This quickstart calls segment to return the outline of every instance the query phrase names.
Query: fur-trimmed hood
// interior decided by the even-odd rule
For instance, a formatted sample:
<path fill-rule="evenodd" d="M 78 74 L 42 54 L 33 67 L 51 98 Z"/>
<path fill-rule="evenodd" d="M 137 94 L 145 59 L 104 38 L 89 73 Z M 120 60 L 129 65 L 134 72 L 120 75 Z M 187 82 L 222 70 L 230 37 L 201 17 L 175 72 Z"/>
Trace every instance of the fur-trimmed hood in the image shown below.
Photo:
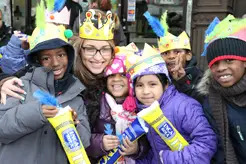
<path fill-rule="evenodd" d="M 211 70 L 209 69 L 207 69 L 204 74 L 200 81 L 197 85 L 196 88 L 199 94 L 204 95 L 205 95 L 205 96 L 209 94 L 209 87 L 211 83 L 212 75 Z"/>

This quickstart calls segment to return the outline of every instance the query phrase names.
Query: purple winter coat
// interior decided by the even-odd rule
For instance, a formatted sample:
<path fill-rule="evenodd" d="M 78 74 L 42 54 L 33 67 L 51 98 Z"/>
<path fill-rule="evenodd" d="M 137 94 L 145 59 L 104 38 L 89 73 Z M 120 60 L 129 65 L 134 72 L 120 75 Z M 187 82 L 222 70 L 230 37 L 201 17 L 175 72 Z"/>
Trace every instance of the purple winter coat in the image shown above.
<path fill-rule="evenodd" d="M 186 146 L 182 151 L 178 151 L 172 152 L 170 149 L 155 131 L 151 126 L 147 135 L 149 141 L 151 146 L 151 150 L 148 155 L 143 159 L 138 161 L 138 163 L 149 163 L 156 164 L 161 163 L 161 159 L 165 164 L 204 164 L 209 164 L 211 159 L 213 155 L 216 151 L 216 136 L 204 115 L 203 110 L 200 104 L 195 100 L 182 93 L 178 92 L 173 85 L 170 85 L 165 91 L 159 101 L 162 110 L 164 114 L 179 132 L 189 143 L 189 146 Z M 141 109 L 146 108 L 146 106 L 138 104 L 138 108 Z M 162 149 L 163 151 L 161 158 L 159 154 Z"/>
<path fill-rule="evenodd" d="M 99 159 L 103 156 L 108 154 L 108 152 L 103 149 L 103 145 L 102 140 L 104 135 L 105 135 L 104 131 L 105 129 L 104 125 L 108 123 L 111 124 L 111 127 L 115 127 L 115 122 L 112 117 L 110 113 L 111 110 L 106 100 L 105 95 L 103 95 L 101 99 L 100 104 L 101 108 L 100 109 L 100 113 L 99 117 L 96 121 L 91 131 L 91 135 L 90 145 L 86 150 L 87 153 L 90 159 L 91 163 L 97 163 Z M 138 140 L 139 150 L 139 152 L 135 155 L 130 156 L 131 158 L 137 160 L 135 159 L 141 158 L 144 156 L 146 156 L 150 148 L 150 146 L 146 137 L 145 135 Z M 114 130 L 113 134 L 115 134 L 115 128 Z"/>

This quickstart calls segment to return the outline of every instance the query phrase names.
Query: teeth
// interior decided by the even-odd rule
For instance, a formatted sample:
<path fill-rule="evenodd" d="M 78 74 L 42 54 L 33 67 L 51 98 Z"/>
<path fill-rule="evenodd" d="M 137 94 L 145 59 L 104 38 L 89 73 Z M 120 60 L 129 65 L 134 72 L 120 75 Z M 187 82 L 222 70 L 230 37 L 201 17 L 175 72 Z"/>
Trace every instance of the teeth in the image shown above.
<path fill-rule="evenodd" d="M 113 85 L 113 89 L 115 90 L 119 90 L 123 88 L 123 86 L 121 85 Z"/>
<path fill-rule="evenodd" d="M 55 70 L 57 71 L 53 71 L 54 75 L 59 75 L 61 72 L 61 70 Z"/>
<path fill-rule="evenodd" d="M 224 79 L 231 77 L 231 75 L 224 75 L 219 78 Z"/>

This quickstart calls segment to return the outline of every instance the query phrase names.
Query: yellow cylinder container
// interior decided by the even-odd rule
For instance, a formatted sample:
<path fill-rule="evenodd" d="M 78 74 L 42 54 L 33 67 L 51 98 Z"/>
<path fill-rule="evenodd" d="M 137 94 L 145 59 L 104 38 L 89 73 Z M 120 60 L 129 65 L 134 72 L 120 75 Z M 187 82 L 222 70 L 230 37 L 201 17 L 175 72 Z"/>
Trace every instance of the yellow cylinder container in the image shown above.
<path fill-rule="evenodd" d="M 173 151 L 178 151 L 182 150 L 185 146 L 190 145 L 176 129 L 172 124 L 164 115 L 159 105 L 158 101 L 156 101 L 149 107 L 144 109 L 138 113 L 138 116 L 144 120 L 151 126 L 152 126 L 159 135 L 163 140 L 170 148 Z"/>
<path fill-rule="evenodd" d="M 52 118 L 48 118 L 48 120 L 54 128 L 58 136 L 66 154 L 70 163 L 71 164 L 90 164 L 90 162 L 83 146 L 78 133 L 74 125 L 74 122 L 72 118 L 72 114 L 70 110 L 69 112 L 70 107 L 68 106 L 60 109 L 58 114 L 54 117 Z"/>

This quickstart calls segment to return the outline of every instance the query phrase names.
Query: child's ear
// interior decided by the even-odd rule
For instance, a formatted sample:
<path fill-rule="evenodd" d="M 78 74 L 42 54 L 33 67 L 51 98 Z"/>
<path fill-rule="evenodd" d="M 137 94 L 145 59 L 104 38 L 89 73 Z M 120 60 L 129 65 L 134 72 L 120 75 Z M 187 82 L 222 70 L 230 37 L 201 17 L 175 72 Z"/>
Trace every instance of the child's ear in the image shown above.
<path fill-rule="evenodd" d="M 246 68 L 246 62 L 243 62 L 244 67 Z"/>
<path fill-rule="evenodd" d="M 186 54 L 186 61 L 190 61 L 192 58 L 192 54 L 189 50 Z"/>

